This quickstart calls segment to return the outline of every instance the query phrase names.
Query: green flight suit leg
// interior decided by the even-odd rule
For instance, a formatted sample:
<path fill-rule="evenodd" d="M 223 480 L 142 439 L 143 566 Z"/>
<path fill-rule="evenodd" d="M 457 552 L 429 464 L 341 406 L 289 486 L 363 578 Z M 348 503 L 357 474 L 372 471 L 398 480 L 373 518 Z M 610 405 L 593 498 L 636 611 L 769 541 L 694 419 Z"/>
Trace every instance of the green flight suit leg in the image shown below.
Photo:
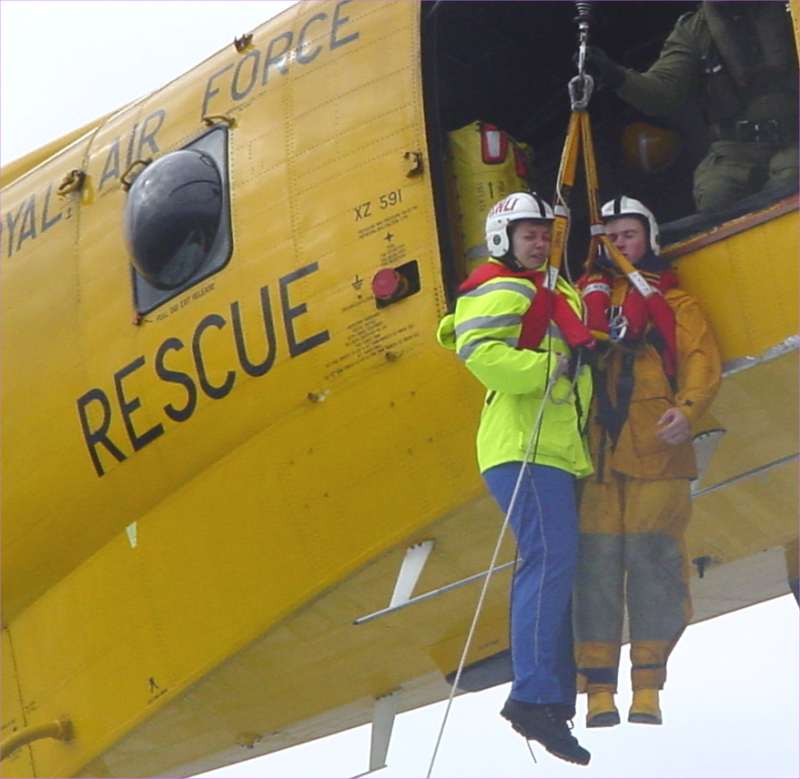
<path fill-rule="evenodd" d="M 699 211 L 724 209 L 736 204 L 741 198 L 759 191 L 780 188 L 798 179 L 798 150 L 794 147 L 782 148 L 767 144 L 743 143 L 731 141 L 717 141 L 711 144 L 709 153 L 696 169 L 694 179 L 694 200 Z"/>

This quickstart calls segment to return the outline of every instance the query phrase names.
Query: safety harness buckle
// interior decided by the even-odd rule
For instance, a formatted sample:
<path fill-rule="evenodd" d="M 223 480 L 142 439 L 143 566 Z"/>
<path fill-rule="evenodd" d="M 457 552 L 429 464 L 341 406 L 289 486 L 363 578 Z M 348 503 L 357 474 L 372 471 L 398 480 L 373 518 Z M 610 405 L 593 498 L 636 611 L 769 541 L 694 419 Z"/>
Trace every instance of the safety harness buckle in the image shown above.
<path fill-rule="evenodd" d="M 588 74 L 578 74 L 570 80 L 568 84 L 568 90 L 572 111 L 586 111 L 591 98 L 594 85 L 594 79 Z"/>
<path fill-rule="evenodd" d="M 627 334 L 629 323 L 627 318 L 622 312 L 622 306 L 612 306 L 609 310 L 609 340 L 615 343 L 621 342 Z"/>

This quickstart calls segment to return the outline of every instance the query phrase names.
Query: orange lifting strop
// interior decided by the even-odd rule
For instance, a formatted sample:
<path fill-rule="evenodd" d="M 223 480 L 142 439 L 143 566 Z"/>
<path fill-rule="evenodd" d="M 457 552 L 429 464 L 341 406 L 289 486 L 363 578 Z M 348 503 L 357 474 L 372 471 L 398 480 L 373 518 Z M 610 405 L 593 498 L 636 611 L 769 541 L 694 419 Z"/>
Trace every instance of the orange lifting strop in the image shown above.
<path fill-rule="evenodd" d="M 594 85 L 592 77 L 583 72 L 588 34 L 588 11 L 586 3 L 579 3 L 580 48 L 578 55 L 579 73 L 569 81 L 568 88 L 571 104 L 571 113 L 559 169 L 554 208 L 555 217 L 553 226 L 549 259 L 548 288 L 553 289 L 562 263 L 569 227 L 569 197 L 575 182 L 579 154 L 582 150 L 590 223 L 590 240 L 585 267 L 587 273 L 591 272 L 596 259 L 604 253 L 618 270 L 626 275 L 633 289 L 643 298 L 648 314 L 656 329 L 670 341 L 674 341 L 674 314 L 660 291 L 651 285 L 607 236 L 599 205 L 599 186 L 590 117 L 588 107 Z M 570 345 L 581 340 L 578 324 L 566 322 L 555 310 L 555 317 Z M 609 340 L 608 329 L 596 329 L 590 315 L 589 321 L 591 337 L 602 340 Z M 675 369 L 670 357 L 665 366 L 670 375 Z M 667 343 L 667 354 L 674 354 L 674 343 Z M 592 291 L 588 287 L 583 291 L 585 299 Z M 586 326 L 580 323 L 580 327 L 586 332 Z"/>
<path fill-rule="evenodd" d="M 599 202 L 599 188 L 588 104 L 593 86 L 592 77 L 586 74 L 580 74 L 568 82 L 572 109 L 558 174 L 558 182 L 556 191 L 555 218 L 552 235 L 549 264 L 559 270 L 565 246 L 569 219 L 568 199 L 575 181 L 579 153 L 582 149 L 586 183 L 591 236 L 587 257 L 587 269 L 591 268 L 594 259 L 603 249 L 621 272 L 626 274 L 635 288 L 646 298 L 656 292 L 628 260 L 608 238 L 600 213 Z"/>

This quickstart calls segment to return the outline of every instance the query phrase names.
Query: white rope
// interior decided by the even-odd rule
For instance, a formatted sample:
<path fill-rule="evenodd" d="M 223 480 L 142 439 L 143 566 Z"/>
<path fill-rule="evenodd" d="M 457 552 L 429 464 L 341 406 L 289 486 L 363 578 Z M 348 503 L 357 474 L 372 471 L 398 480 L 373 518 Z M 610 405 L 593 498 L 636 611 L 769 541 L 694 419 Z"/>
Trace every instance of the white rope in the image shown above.
<path fill-rule="evenodd" d="M 452 685 L 447 705 L 428 770 L 425 779 L 430 779 L 454 697 L 474 635 L 487 590 L 494 570 L 504 536 L 517 499 L 524 472 L 538 436 L 542 424 L 544 408 L 556 381 L 567 368 L 560 359 L 549 378 L 545 391 L 528 443 L 523 462 L 522 462 L 508 509 L 506 513 L 482 588 L 467 638 L 461 656 L 455 678 Z"/>

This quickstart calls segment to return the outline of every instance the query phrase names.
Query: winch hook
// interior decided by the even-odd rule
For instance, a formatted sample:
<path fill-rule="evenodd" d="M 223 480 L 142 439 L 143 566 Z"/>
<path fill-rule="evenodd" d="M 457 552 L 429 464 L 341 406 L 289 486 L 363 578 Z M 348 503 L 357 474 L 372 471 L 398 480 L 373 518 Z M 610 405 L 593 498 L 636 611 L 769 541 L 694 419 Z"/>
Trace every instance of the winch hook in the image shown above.
<path fill-rule="evenodd" d="M 578 22 L 578 74 L 569 81 L 568 88 L 572 111 L 585 111 L 588 107 L 594 85 L 592 77 L 585 73 L 586 52 L 588 43 L 591 14 L 591 2 L 576 2 L 577 15 L 574 21 Z"/>

